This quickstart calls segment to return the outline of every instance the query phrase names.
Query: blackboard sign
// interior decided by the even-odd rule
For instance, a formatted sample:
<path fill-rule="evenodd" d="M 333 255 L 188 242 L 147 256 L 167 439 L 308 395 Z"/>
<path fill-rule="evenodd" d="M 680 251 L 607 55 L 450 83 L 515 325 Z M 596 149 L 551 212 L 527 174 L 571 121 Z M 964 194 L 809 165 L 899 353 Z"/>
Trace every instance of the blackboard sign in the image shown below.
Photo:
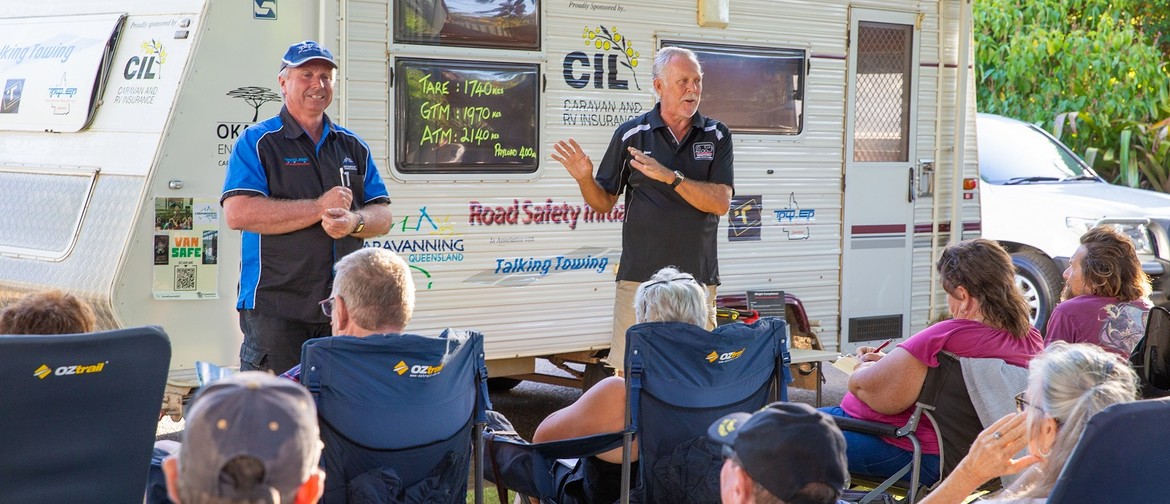
<path fill-rule="evenodd" d="M 404 173 L 440 173 L 485 172 L 532 173 L 538 168 L 538 141 L 537 114 L 539 108 L 539 65 L 452 60 L 402 58 L 396 61 L 395 82 L 397 99 L 396 122 L 396 166 Z"/>

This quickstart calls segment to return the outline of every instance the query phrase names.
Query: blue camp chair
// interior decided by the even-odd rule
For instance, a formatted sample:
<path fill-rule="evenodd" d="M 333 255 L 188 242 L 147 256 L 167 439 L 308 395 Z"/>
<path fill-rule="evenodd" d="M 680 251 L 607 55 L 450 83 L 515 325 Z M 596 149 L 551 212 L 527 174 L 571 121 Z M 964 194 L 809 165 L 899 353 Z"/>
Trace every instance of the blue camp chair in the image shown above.
<path fill-rule="evenodd" d="M 1170 463 L 1170 412 L 1170 398 L 1161 398 L 1112 405 L 1091 417 L 1048 498 L 1049 504 L 1063 504 L 1093 502 L 1164 502 L 1167 493 L 1160 474 Z"/>
<path fill-rule="evenodd" d="M 162 328 L 151 326 L 84 334 L 62 335 L 0 335 L 0 383 L 4 383 L 0 398 L 0 502 L 142 502 L 170 363 L 171 345 Z"/>
<path fill-rule="evenodd" d="M 438 338 L 413 335 L 372 335 L 363 338 L 340 336 L 310 340 L 303 345 L 301 382 L 311 391 L 317 404 L 322 438 L 325 444 L 321 464 L 327 475 L 323 503 L 367 502 L 371 496 L 390 496 L 393 502 L 465 503 L 469 467 L 474 455 L 476 503 L 482 503 L 482 434 L 488 402 L 482 334 L 447 329 Z"/>
<path fill-rule="evenodd" d="M 629 461 L 632 439 L 637 435 L 640 467 L 634 500 L 648 503 L 719 502 L 719 472 L 723 462 L 720 447 L 707 443 L 706 430 L 713 421 L 731 412 L 757 410 L 778 397 L 786 401 L 789 376 L 786 321 L 776 318 L 764 318 L 752 324 L 727 324 L 710 331 L 690 324 L 673 322 L 636 324 L 628 330 L 626 359 L 627 427 L 619 432 L 532 445 L 504 436 L 489 434 L 493 463 L 493 479 L 500 485 L 540 499 L 544 503 L 566 504 L 579 501 L 565 491 L 566 472 L 556 458 L 583 457 L 623 446 L 623 478 L 621 503 L 629 502 L 632 473 Z"/>

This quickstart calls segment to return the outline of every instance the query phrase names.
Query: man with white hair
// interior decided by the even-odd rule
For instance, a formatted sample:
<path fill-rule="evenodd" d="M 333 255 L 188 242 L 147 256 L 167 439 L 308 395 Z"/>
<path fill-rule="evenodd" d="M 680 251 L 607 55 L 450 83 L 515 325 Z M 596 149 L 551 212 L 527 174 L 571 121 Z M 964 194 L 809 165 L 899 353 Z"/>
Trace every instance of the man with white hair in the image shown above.
<path fill-rule="evenodd" d="M 660 100 L 652 110 L 617 127 L 595 177 L 593 163 L 574 139 L 557 141 L 552 158 L 562 164 L 577 183 L 585 201 L 596 213 L 609 213 L 624 191 L 626 210 L 622 234 L 622 251 L 615 295 L 613 337 L 607 362 L 619 371 L 624 368 L 625 332 L 634 323 L 633 302 L 635 289 L 662 268 L 670 265 L 692 274 L 708 291 L 709 309 L 705 325 L 709 330 L 715 326 L 715 287 L 720 284 L 717 253 L 717 231 L 720 217 L 728 212 L 733 192 L 733 157 L 730 131 L 725 125 L 698 113 L 702 89 L 702 70 L 695 53 L 680 47 L 664 47 L 657 52 L 652 69 L 654 91 Z"/>

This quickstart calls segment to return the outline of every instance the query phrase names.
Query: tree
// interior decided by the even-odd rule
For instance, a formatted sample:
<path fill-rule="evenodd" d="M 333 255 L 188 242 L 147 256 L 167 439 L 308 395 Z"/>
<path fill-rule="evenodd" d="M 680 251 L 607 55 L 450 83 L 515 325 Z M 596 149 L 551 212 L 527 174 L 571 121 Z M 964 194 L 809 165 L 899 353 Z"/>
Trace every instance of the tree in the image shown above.
<path fill-rule="evenodd" d="M 278 101 L 282 98 L 280 95 L 268 88 L 262 87 L 251 86 L 247 87 L 241 87 L 228 92 L 226 95 L 242 99 L 248 104 L 254 107 L 254 115 L 251 121 L 256 122 L 258 118 L 258 114 L 260 106 L 267 102 Z"/>
<path fill-rule="evenodd" d="M 1141 157 L 1134 147 L 1149 142 L 1153 124 L 1170 113 L 1170 82 L 1159 46 L 1163 34 L 1146 34 L 1145 27 L 1158 29 L 1166 23 L 1164 4 L 1154 9 L 1138 0 L 1035 0 L 982 0 L 974 4 L 976 34 L 977 98 L 980 110 L 1009 116 L 1043 125 L 1092 162 L 1105 175 L 1136 185 Z"/>

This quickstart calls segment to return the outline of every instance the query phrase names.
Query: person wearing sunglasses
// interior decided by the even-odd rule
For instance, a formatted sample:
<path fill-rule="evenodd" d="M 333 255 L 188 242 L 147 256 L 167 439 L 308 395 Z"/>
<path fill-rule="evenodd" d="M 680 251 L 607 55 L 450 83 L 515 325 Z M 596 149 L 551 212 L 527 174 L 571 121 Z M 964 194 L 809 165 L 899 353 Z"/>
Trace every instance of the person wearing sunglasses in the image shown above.
<path fill-rule="evenodd" d="M 335 279 L 331 296 L 318 302 L 324 316 L 330 318 L 333 335 L 363 337 L 375 334 L 395 334 L 403 332 L 412 317 L 415 299 L 415 288 L 409 267 L 399 255 L 384 249 L 371 247 L 361 249 L 346 256 L 337 263 Z M 301 365 L 297 364 L 280 376 L 299 381 Z"/>
<path fill-rule="evenodd" d="M 937 489 L 929 494 L 922 504 L 960 503 L 986 482 L 996 477 L 1022 473 L 1016 481 L 997 495 L 984 501 L 1004 503 L 1044 503 L 1091 417 L 1110 405 L 1134 401 L 1137 397 L 1137 377 L 1133 370 L 1115 355 L 1093 344 L 1070 344 L 1058 340 L 1029 363 L 1028 387 L 1016 397 L 1017 413 L 1007 415 L 985 429 L 976 439 L 967 455 Z M 1013 457 L 1026 447 L 1028 453 L 1018 458 Z"/>

